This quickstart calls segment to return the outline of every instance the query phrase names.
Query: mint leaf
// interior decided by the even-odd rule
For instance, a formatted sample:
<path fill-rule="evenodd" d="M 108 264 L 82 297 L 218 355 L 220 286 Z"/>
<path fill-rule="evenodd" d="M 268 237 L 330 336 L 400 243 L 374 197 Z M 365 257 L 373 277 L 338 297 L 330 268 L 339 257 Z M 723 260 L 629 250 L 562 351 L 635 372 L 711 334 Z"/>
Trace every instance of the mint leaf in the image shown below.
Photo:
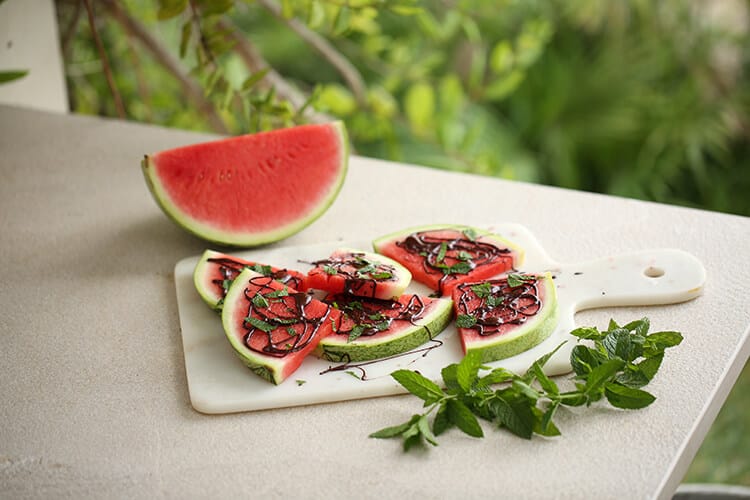
<path fill-rule="evenodd" d="M 507 280 L 508 286 L 514 288 L 522 285 L 528 282 L 536 282 L 536 277 L 530 275 L 526 275 L 517 273 L 509 273 L 507 276 Z"/>
<path fill-rule="evenodd" d="M 323 265 L 322 268 L 324 272 L 330 275 L 335 275 L 338 273 L 337 269 L 329 265 Z"/>
<path fill-rule="evenodd" d="M 254 317 L 250 316 L 250 317 L 245 318 L 245 322 L 250 324 L 253 327 L 267 333 L 273 331 L 276 327 L 264 321 Z"/>
<path fill-rule="evenodd" d="M 443 241 L 444 242 L 441 242 L 439 250 L 436 259 L 436 263 L 442 263 L 445 258 L 447 251 L 447 242 Z"/>
<path fill-rule="evenodd" d="M 492 399 L 491 403 L 492 409 L 501 425 L 505 427 L 511 432 L 522 438 L 530 439 L 533 433 L 534 426 L 536 419 L 532 411 L 532 405 L 529 401 L 518 394 L 512 389 L 505 389 L 496 393 L 496 397 Z"/>
<path fill-rule="evenodd" d="M 464 236 L 469 240 L 473 242 L 474 240 L 475 242 L 478 236 L 476 231 L 472 228 L 467 228 L 463 230 L 463 232 Z"/>
<path fill-rule="evenodd" d="M 439 407 L 433 422 L 432 430 L 435 435 L 438 436 L 445 432 L 447 430 L 453 425 L 448 416 L 447 409 L 447 401 L 444 401 Z"/>
<path fill-rule="evenodd" d="M 577 328 L 570 332 L 571 335 L 579 338 L 580 339 L 586 339 L 599 340 L 604 336 L 597 328 L 591 327 L 581 327 Z"/>
<path fill-rule="evenodd" d="M 389 279 L 393 277 L 392 273 L 387 271 L 382 271 L 378 272 L 374 272 L 370 273 L 370 278 L 376 280 L 384 280 Z"/>
<path fill-rule="evenodd" d="M 422 436 L 426 441 L 434 446 L 438 445 L 436 438 L 430 428 L 429 423 L 425 415 L 422 415 L 417 422 L 417 426 Z"/>
<path fill-rule="evenodd" d="M 625 409 L 639 409 L 647 406 L 654 402 L 656 398 L 651 394 L 643 390 L 624 386 L 614 383 L 606 385 L 605 391 L 605 395 L 609 403 L 613 406 Z"/>
<path fill-rule="evenodd" d="M 477 419 L 469 408 L 459 400 L 451 399 L 446 402 L 446 412 L 448 420 L 466 434 L 473 437 L 483 437 L 483 431 Z"/>
<path fill-rule="evenodd" d="M 456 319 L 456 326 L 460 328 L 472 328 L 476 323 L 476 318 L 470 315 L 464 314 L 459 314 Z"/>
<path fill-rule="evenodd" d="M 448 274 L 468 274 L 472 268 L 471 264 L 467 262 L 462 261 L 454 264 L 448 269 Z"/>
<path fill-rule="evenodd" d="M 278 298 L 288 296 L 289 294 L 288 288 L 285 285 L 284 288 L 276 290 L 273 291 L 266 294 L 265 295 L 266 298 Z"/>
<path fill-rule="evenodd" d="M 263 275 L 264 276 L 270 276 L 273 274 L 272 267 L 269 265 L 265 265 L 256 263 L 249 266 L 245 266 L 256 272 Z"/>
<path fill-rule="evenodd" d="M 262 309 L 263 308 L 268 308 L 269 304 L 265 297 L 260 293 L 256 293 L 253 297 L 251 301 L 254 307 Z"/>
<path fill-rule="evenodd" d="M 369 437 L 374 438 L 384 439 L 396 437 L 402 435 L 406 430 L 410 428 L 413 423 L 419 418 L 419 415 L 414 415 L 411 420 L 405 423 L 395 426 L 387 427 L 379 430 L 370 434 Z"/>
<path fill-rule="evenodd" d="M 391 376 L 411 393 L 423 400 L 427 404 L 433 403 L 445 396 L 445 395 L 438 385 L 416 372 L 408 370 L 402 369 L 392 372 Z"/>
<path fill-rule="evenodd" d="M 477 375 L 482 362 L 480 353 L 476 351 L 471 351 L 464 356 L 464 357 L 458 365 L 456 371 L 456 380 L 460 388 L 465 392 L 469 391 L 477 380 Z"/>
<path fill-rule="evenodd" d="M 490 283 L 486 282 L 471 286 L 471 290 L 476 294 L 478 298 L 484 298 L 488 296 L 492 293 L 492 288 Z"/>
<path fill-rule="evenodd" d="M 355 324 L 352 328 L 348 337 L 347 342 L 351 342 L 355 340 L 360 337 L 365 330 L 364 326 L 360 324 Z"/>

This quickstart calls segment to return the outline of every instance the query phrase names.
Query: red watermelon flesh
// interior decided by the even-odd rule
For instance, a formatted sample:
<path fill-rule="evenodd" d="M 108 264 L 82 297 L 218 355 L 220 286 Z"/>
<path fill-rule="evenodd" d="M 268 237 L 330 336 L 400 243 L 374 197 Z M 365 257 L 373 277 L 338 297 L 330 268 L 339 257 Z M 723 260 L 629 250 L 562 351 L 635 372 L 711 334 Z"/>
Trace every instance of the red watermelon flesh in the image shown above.
<path fill-rule="evenodd" d="M 381 238 L 374 242 L 375 250 L 401 263 L 412 273 L 414 279 L 434 289 L 442 296 L 449 296 L 454 288 L 460 283 L 480 280 L 501 274 L 518 266 L 523 259 L 523 251 L 508 241 L 497 235 L 464 226 L 436 226 L 438 227 L 417 228 Z"/>
<path fill-rule="evenodd" d="M 411 280 L 411 273 L 397 262 L 383 256 L 354 249 L 341 248 L 334 251 L 329 258 L 312 262 L 315 267 L 308 272 L 304 282 L 305 288 L 322 290 L 332 294 L 345 293 L 361 297 L 368 297 L 380 299 L 390 299 L 400 296 L 409 284 Z"/>
<path fill-rule="evenodd" d="M 261 274 L 272 278 L 297 290 L 302 290 L 304 275 L 294 270 L 279 268 L 211 250 L 206 250 L 196 266 L 194 273 L 194 284 L 198 292 L 207 304 L 214 309 L 220 310 L 227 291 L 231 283 L 244 268 L 249 267 Z"/>
<path fill-rule="evenodd" d="M 276 241 L 300 230 L 321 215 L 334 200 L 343 182 L 348 162 L 348 145 L 345 128 L 340 121 L 326 124 L 306 125 L 234 137 L 167 150 L 146 157 L 143 163 L 144 174 L 154 197 L 166 214 L 189 231 L 208 240 L 235 246 L 250 246 Z"/>
<path fill-rule="evenodd" d="M 259 375 L 275 384 L 281 383 L 300 366 L 305 357 L 316 348 L 321 339 L 332 333 L 332 324 L 336 322 L 340 313 L 324 302 L 315 299 L 309 294 L 297 291 L 270 278 L 246 269 L 235 279 L 226 297 L 222 314 L 222 321 L 226 335 L 236 352 L 249 368 Z"/>

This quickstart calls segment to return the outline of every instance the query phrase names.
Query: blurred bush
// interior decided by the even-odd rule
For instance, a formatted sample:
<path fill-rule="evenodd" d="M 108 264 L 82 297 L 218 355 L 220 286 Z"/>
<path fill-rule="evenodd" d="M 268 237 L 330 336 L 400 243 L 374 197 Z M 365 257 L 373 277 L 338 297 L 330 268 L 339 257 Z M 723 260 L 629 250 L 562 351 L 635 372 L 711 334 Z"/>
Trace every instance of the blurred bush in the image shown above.
<path fill-rule="evenodd" d="M 739 0 L 526 0 L 449 0 L 425 2 L 414 0 L 212 0 L 101 0 L 93 3 L 95 27 L 104 51 L 98 50 L 83 1 L 57 0 L 72 111 L 115 116 L 118 112 L 102 67 L 105 55 L 123 104 L 120 113 L 130 119 L 169 126 L 235 134 L 339 117 L 346 121 L 357 153 L 442 168 L 750 215 L 750 156 L 749 3 Z"/>

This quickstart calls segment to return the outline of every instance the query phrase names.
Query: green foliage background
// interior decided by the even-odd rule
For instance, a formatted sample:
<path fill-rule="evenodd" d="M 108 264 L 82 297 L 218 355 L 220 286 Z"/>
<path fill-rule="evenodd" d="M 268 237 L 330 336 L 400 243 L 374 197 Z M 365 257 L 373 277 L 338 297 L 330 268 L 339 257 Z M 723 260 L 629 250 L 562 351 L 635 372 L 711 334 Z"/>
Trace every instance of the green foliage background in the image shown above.
<path fill-rule="evenodd" d="M 360 154 L 448 169 L 619 195 L 750 216 L 750 4 L 745 0 L 686 1 L 682 0 L 287 0 L 277 3 L 271 0 L 103 0 L 95 2 L 97 27 L 128 119 L 182 128 L 239 134 L 322 118 L 311 111 L 346 120 L 355 150 Z M 111 116 L 118 114 L 81 1 L 56 0 L 72 111 Z M 686 479 L 750 484 L 749 438 L 742 433 L 750 377 L 747 368 Z M 179 65 L 209 104 L 201 106 L 122 17 L 134 18 Z M 280 81 L 299 92 L 296 101 L 270 84 Z M 248 45 L 262 57 L 249 65 L 241 50 Z M 322 51 L 299 31 L 328 43 Z"/>

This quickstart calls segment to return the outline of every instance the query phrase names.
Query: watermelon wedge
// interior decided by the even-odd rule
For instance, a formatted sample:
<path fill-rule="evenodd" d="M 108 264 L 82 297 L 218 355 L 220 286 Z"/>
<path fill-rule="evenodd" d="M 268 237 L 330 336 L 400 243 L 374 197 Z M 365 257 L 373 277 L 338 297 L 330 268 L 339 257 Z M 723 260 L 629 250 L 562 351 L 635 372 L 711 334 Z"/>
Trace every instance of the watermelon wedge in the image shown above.
<path fill-rule="evenodd" d="M 206 240 L 232 246 L 255 246 L 280 240 L 301 230 L 321 215 L 334 201 L 344 181 L 348 162 L 348 140 L 344 125 L 339 122 L 317 125 L 305 125 L 255 134 L 245 135 L 172 149 L 145 156 L 142 167 L 146 181 L 154 198 L 166 215 L 188 231 Z"/>
<path fill-rule="evenodd" d="M 522 263 L 524 254 L 522 249 L 498 235 L 468 226 L 452 225 L 437 225 L 408 229 L 379 238 L 372 243 L 375 251 L 399 262 L 411 272 L 414 279 L 434 289 L 442 296 L 450 296 L 453 289 L 460 283 L 477 281 L 497 275 L 518 267 Z"/>
<path fill-rule="evenodd" d="M 329 258 L 313 262 L 314 268 L 309 271 L 304 282 L 305 287 L 325 291 L 332 294 L 345 293 L 361 297 L 367 297 L 381 299 L 391 299 L 400 296 L 411 282 L 411 274 L 405 267 L 385 256 L 359 250 L 346 248 L 342 248 L 334 251 Z"/>
<path fill-rule="evenodd" d="M 450 299 L 426 297 L 414 294 L 405 294 L 397 300 L 384 300 L 368 298 L 361 298 L 346 294 L 329 295 L 325 300 L 342 312 L 334 328 L 334 333 L 322 339 L 314 354 L 319 357 L 336 362 L 364 361 L 396 355 L 413 349 L 436 337 L 450 323 L 452 316 L 452 303 Z"/>
<path fill-rule="evenodd" d="M 338 319 L 340 313 L 327 304 L 315 299 L 310 295 L 293 289 L 247 268 L 237 276 L 227 292 L 222 312 L 222 322 L 225 333 L 236 353 L 253 372 L 274 384 L 280 384 L 300 366 L 306 356 L 314 350 L 322 339 L 332 333 L 332 326 Z"/>
<path fill-rule="evenodd" d="M 510 273 L 502 277 L 482 282 L 458 284 L 453 291 L 453 298 L 456 315 L 456 323 L 464 352 L 480 351 L 483 363 L 507 358 L 528 350 L 546 339 L 554 330 L 557 324 L 557 305 L 556 288 L 550 274 L 532 274 Z"/>
<path fill-rule="evenodd" d="M 199 294 L 209 307 L 217 311 L 221 311 L 225 295 L 232 282 L 246 266 L 261 274 L 270 277 L 297 290 L 302 290 L 304 275 L 297 271 L 278 268 L 250 261 L 209 249 L 204 252 L 198 262 L 193 273 L 194 285 Z"/>

